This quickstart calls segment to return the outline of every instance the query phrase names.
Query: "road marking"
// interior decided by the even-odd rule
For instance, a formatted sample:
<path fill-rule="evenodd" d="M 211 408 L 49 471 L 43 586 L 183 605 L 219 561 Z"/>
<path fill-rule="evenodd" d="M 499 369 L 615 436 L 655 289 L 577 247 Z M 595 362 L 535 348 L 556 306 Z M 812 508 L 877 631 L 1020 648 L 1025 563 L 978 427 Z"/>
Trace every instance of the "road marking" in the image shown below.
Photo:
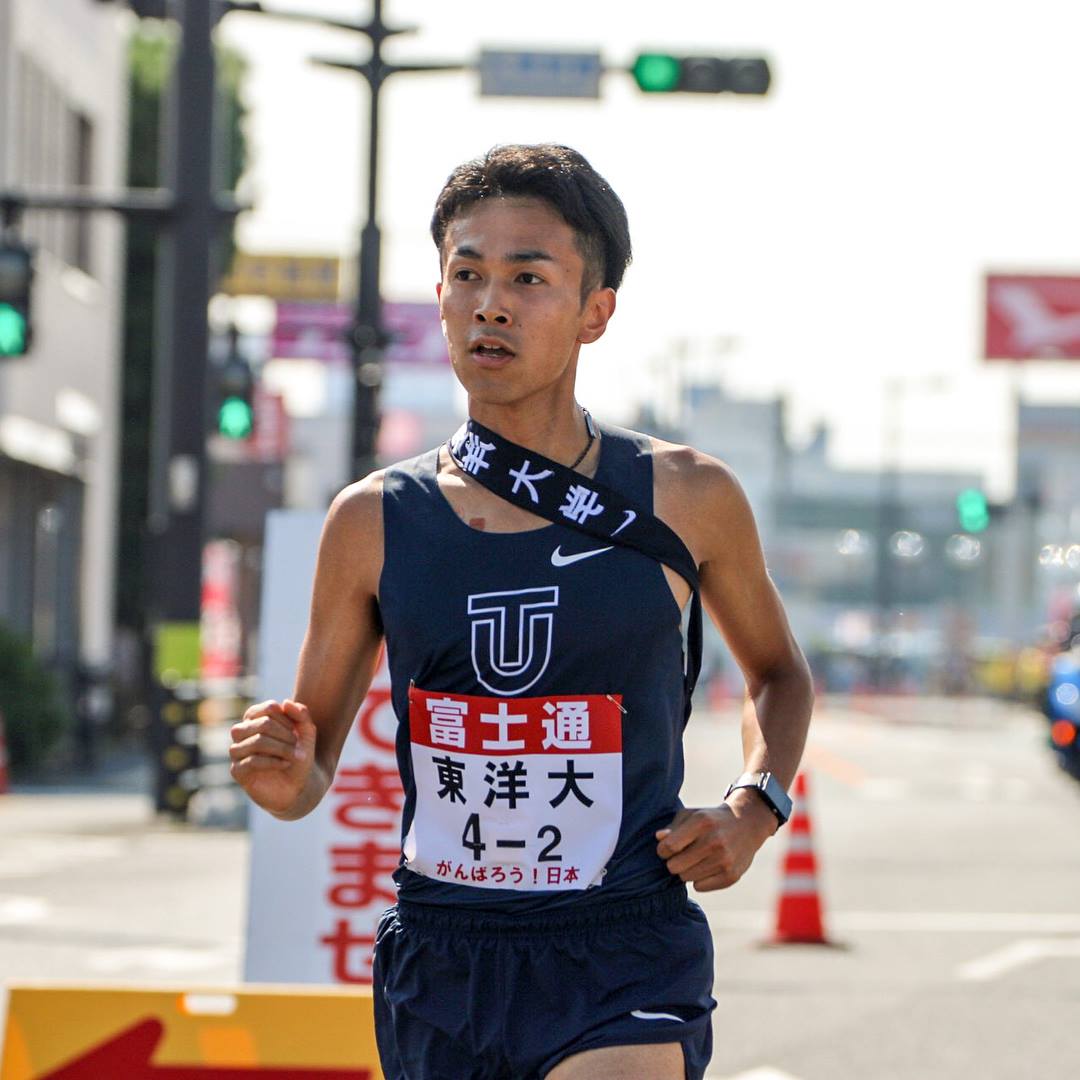
<path fill-rule="evenodd" d="M 48 918 L 51 908 L 47 901 L 36 897 L 8 895 L 0 897 L 0 926 L 17 926 L 41 922 Z"/>
<path fill-rule="evenodd" d="M 865 770 L 853 762 L 824 748 L 820 743 L 810 743 L 805 752 L 805 759 L 807 763 L 822 770 L 835 779 L 850 786 L 857 786 L 865 782 L 868 775 Z"/>
<path fill-rule="evenodd" d="M 846 932 L 976 933 L 1017 934 L 1080 934 L 1080 915 L 1073 913 L 1005 913 L 829 911 L 829 923 Z M 767 927 L 772 917 L 771 913 L 763 910 L 711 910 L 705 900 L 707 917 L 713 929 L 744 931 L 760 931 Z"/>
<path fill-rule="evenodd" d="M 104 974 L 117 974 L 129 971 L 152 970 L 167 973 L 189 973 L 227 966 L 236 962 L 236 952 L 224 949 L 157 947 L 132 946 L 91 952 L 85 960 L 89 970 Z"/>
<path fill-rule="evenodd" d="M 769 1066 L 752 1069 L 720 1080 L 799 1080 L 794 1075 L 782 1070 Z"/>
<path fill-rule="evenodd" d="M 10 842 L 5 840 L 5 861 L 0 867 L 0 880 L 10 880 L 58 871 L 69 871 L 73 866 L 116 858 L 123 858 L 131 848 L 127 839 L 98 836 L 66 836 L 42 833 L 27 837 L 14 837 Z"/>
<path fill-rule="evenodd" d="M 869 800 L 881 802 L 897 802 L 904 801 L 910 797 L 912 786 L 910 781 L 905 778 L 893 777 L 870 777 L 859 784 L 859 794 Z"/>
<path fill-rule="evenodd" d="M 955 973 L 957 978 L 967 981 L 987 981 L 1001 976 L 1016 969 L 1041 960 L 1053 958 L 1080 958 L 1080 938 L 1070 939 L 1028 939 L 1017 941 L 983 957 L 959 966 Z"/>

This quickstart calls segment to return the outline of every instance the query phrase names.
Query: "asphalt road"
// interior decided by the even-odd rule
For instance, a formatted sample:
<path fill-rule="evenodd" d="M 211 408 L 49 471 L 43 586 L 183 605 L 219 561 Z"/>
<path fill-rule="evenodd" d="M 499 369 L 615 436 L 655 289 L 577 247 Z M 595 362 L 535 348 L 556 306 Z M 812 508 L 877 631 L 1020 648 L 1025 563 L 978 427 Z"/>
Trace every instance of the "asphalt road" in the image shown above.
<path fill-rule="evenodd" d="M 1064 1080 L 1080 1075 L 1080 787 L 1057 769 L 1044 745 L 1045 721 L 1033 712 L 992 702 L 939 699 L 821 703 L 805 761 L 809 785 L 809 808 L 827 935 L 835 946 L 760 947 L 772 933 L 787 841 L 782 832 L 765 846 L 747 876 L 731 890 L 699 897 L 711 917 L 718 955 L 714 1063 L 709 1075 L 744 1080 L 847 1080 L 940 1080 L 975 1077 L 985 1080 Z M 739 764 L 733 719 L 695 725 L 689 733 L 687 801 L 706 798 Z"/>
<path fill-rule="evenodd" d="M 1044 720 L 1028 710 L 987 701 L 869 699 L 821 702 L 806 759 L 808 806 L 829 946 L 769 946 L 789 837 L 784 830 L 764 847 L 747 876 L 731 890 L 699 896 L 714 929 L 717 955 L 715 1051 L 710 1077 L 746 1080 L 967 1080 L 1073 1080 L 1080 1067 L 1080 786 L 1058 771 L 1044 745 Z M 243 831 L 170 825 L 153 820 L 137 771 L 84 789 L 26 789 L 0 797 L 0 979 L 132 984 L 229 985 L 240 979 L 246 900 L 247 838 Z M 736 716 L 734 710 L 695 715 L 687 734 L 688 774 L 684 797 L 689 805 L 715 801 L 741 764 Z"/>

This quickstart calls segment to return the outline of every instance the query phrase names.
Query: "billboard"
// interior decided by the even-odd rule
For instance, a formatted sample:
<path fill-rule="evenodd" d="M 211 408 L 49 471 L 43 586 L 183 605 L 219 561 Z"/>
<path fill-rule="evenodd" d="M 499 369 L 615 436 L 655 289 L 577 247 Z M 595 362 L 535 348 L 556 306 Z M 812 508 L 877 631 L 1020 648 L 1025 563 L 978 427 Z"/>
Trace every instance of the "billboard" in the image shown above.
<path fill-rule="evenodd" d="M 1029 360 L 1080 360 L 1080 276 L 1045 276 L 1014 274 L 991 274 L 986 277 L 985 302 L 985 358 L 990 359 Z"/>
<path fill-rule="evenodd" d="M 346 335 L 353 321 L 353 309 L 346 303 L 326 304 L 279 302 L 271 343 L 271 355 L 276 358 L 314 359 L 330 363 L 346 364 L 351 360 Z M 437 304 L 428 302 L 402 302 L 384 301 L 382 308 L 383 325 L 391 340 L 384 353 L 384 362 L 389 365 L 448 367 L 449 362 Z"/>

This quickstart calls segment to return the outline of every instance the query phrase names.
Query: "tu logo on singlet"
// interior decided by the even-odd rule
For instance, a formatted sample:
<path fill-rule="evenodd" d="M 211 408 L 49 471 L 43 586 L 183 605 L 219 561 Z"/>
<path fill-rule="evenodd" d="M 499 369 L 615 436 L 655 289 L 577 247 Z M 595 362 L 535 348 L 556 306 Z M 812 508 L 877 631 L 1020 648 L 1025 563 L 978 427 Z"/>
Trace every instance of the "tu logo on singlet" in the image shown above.
<path fill-rule="evenodd" d="M 478 681 L 487 689 L 498 695 L 518 695 L 532 687 L 545 671 L 550 661 L 553 635 L 554 611 L 559 601 L 559 586 L 468 595 L 468 611 L 471 627 L 471 658 Z"/>

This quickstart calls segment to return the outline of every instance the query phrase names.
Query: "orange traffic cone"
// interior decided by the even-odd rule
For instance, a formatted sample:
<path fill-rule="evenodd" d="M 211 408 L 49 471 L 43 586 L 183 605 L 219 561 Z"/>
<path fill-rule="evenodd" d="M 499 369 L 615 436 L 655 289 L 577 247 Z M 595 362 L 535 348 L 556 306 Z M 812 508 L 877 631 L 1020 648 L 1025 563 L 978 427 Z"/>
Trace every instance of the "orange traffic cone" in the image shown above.
<path fill-rule="evenodd" d="M 816 863 L 812 847 L 810 822 L 806 807 L 806 778 L 804 773 L 799 773 L 796 778 L 793 794 L 793 809 L 789 825 L 791 837 L 784 865 L 784 872 L 773 943 L 794 943 L 831 944 L 825 936 L 816 875 Z"/>
<path fill-rule="evenodd" d="M 0 710 L 0 794 L 6 794 L 9 790 L 8 757 L 3 712 Z"/>

